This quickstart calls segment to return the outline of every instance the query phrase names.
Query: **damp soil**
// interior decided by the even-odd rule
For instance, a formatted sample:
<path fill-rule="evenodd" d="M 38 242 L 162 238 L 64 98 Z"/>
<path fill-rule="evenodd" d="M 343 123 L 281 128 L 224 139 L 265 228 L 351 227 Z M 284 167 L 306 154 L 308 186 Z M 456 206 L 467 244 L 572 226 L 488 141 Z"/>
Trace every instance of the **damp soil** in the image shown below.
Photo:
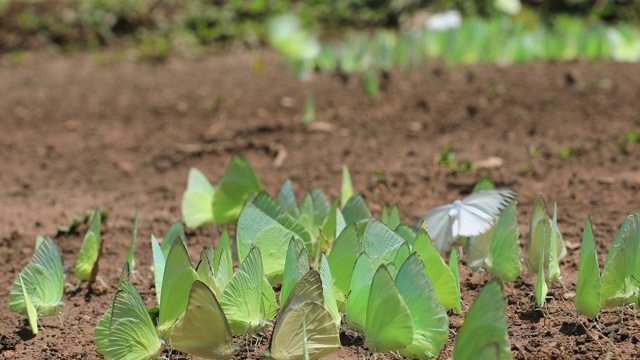
<path fill-rule="evenodd" d="M 526 255 L 529 216 L 535 195 L 543 194 L 549 206 L 558 202 L 558 222 L 569 250 L 561 265 L 563 285 L 551 286 L 549 304 L 539 310 L 532 299 L 535 276 L 525 269 L 518 280 L 505 286 L 512 356 L 519 359 L 539 358 L 600 359 L 609 352 L 614 359 L 635 358 L 640 351 L 640 321 L 633 309 L 606 310 L 593 322 L 576 313 L 573 302 L 582 233 L 586 217 L 592 217 L 601 267 L 616 231 L 627 215 L 640 207 L 640 144 L 621 141 L 628 132 L 640 130 L 640 65 L 580 62 L 517 65 L 512 67 L 476 66 L 447 69 L 436 63 L 412 72 L 393 71 L 382 84 L 381 94 L 374 99 L 363 92 L 359 78 L 316 73 L 308 84 L 299 83 L 273 53 L 264 54 L 265 73 L 257 74 L 252 53 L 240 51 L 193 60 L 173 58 L 159 65 L 125 60 L 104 67 L 90 54 L 55 56 L 44 53 L 26 53 L 24 64 L 13 66 L 0 60 L 0 268 L 0 359 L 100 359 L 92 341 L 93 329 L 114 294 L 121 265 L 126 255 L 136 209 L 140 212 L 134 283 L 149 306 L 155 305 L 151 266 L 150 234 L 161 236 L 180 215 L 180 204 L 190 166 L 198 168 L 215 182 L 221 177 L 232 155 L 241 154 L 251 163 L 267 191 L 274 196 L 285 179 L 291 178 L 298 197 L 317 185 L 331 197 L 339 196 L 342 164 L 349 165 L 356 190 L 365 197 L 373 213 L 379 217 L 383 204 L 399 204 L 403 220 L 410 223 L 425 210 L 466 195 L 481 177 L 490 176 L 499 186 L 516 189 L 521 246 Z M 66 269 L 72 269 L 86 226 L 67 234 L 57 234 L 56 227 L 97 206 L 110 211 L 102 229 L 104 246 L 99 275 L 108 286 L 102 294 L 66 288 L 62 316 L 42 319 L 39 335 L 31 336 L 25 318 L 8 311 L 8 294 L 13 280 L 32 254 L 36 234 L 55 237 Z M 461 268 L 463 315 L 450 315 L 450 338 L 439 358 L 449 358 L 455 336 L 471 303 L 490 276 Z M 193 260 L 204 247 L 216 244 L 221 228 L 210 227 L 188 232 L 187 241 Z M 453 144 L 456 160 L 473 162 L 482 168 L 472 172 L 456 172 L 435 162 L 443 147 Z M 343 346 L 333 358 L 360 358 L 369 356 L 361 338 L 344 332 Z M 256 358 L 267 347 L 270 332 L 237 341 L 243 349 L 238 358 Z M 317 120 L 309 127 L 302 126 L 300 119 L 307 89 L 314 88 Z M 500 158 L 500 166 L 481 167 L 483 159 Z M 191 357 L 165 351 L 164 355 L 176 360 Z M 66 281 L 75 285 L 73 271 L 67 271 Z"/>

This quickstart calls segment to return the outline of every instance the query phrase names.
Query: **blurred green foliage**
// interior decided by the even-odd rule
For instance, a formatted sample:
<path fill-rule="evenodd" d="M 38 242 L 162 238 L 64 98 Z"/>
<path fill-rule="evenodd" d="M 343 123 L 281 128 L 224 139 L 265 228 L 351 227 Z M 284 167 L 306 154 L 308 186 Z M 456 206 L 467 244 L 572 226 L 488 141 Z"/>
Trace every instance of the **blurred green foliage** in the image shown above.
<path fill-rule="evenodd" d="M 274 0 L 0 0 L 0 54 L 51 44 L 68 51 L 78 48 L 96 49 L 108 45 L 121 43 L 141 45 L 141 58 L 161 59 L 173 51 L 186 51 L 191 55 L 197 56 L 201 47 L 214 44 L 223 46 L 232 43 L 241 43 L 252 48 L 260 45 L 266 37 L 266 19 L 288 10 L 298 14 L 307 26 L 323 35 L 332 35 L 350 27 L 399 26 L 400 21 L 416 10 L 423 9 L 432 12 L 456 8 L 466 15 L 490 16 L 494 14 L 493 0 L 472 1 L 468 0 L 300 0 L 296 1 Z M 524 4 L 544 14 L 564 12 L 585 16 L 599 17 L 608 20 L 624 20 L 637 21 L 640 17 L 640 0 L 524 0 Z"/>

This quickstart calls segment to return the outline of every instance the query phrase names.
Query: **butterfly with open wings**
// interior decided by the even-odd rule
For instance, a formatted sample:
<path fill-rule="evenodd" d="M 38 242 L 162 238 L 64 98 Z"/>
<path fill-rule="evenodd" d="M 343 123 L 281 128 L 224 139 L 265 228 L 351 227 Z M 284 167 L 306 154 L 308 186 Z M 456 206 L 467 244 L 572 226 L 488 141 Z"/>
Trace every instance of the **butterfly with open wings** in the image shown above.
<path fill-rule="evenodd" d="M 436 247 L 441 251 L 449 251 L 458 238 L 462 236 L 466 237 L 477 236 L 489 230 L 502 210 L 515 198 L 516 192 L 509 190 L 484 190 L 472 194 L 461 200 L 456 200 L 452 203 L 434 208 L 426 213 L 418 219 L 417 226 L 425 226 Z"/>

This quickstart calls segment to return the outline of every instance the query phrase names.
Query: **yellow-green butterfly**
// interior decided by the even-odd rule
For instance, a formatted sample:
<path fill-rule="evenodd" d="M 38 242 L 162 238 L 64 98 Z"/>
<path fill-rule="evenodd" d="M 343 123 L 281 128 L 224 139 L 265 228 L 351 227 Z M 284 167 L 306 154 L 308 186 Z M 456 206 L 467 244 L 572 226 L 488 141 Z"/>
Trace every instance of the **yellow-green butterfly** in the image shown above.
<path fill-rule="evenodd" d="M 275 301 L 275 296 L 270 286 L 266 290 L 264 275 L 262 259 L 259 247 L 252 246 L 250 251 L 225 288 L 221 296 L 220 304 L 223 309 L 229 323 L 231 330 L 234 334 L 252 334 L 261 331 L 265 326 L 270 325 L 269 321 L 272 315 L 273 310 L 273 306 L 269 305 Z M 266 303 L 263 296 L 266 291 L 268 300 Z"/>
<path fill-rule="evenodd" d="M 500 285 L 496 280 L 486 284 L 477 297 L 466 316 L 462 327 L 459 332 L 455 342 L 452 356 L 454 360 L 477 359 L 512 359 L 507 331 L 507 323 L 503 293 Z"/>
<path fill-rule="evenodd" d="M 409 308 L 412 320 L 413 330 L 413 341 L 405 348 L 399 351 L 402 356 L 416 358 L 430 358 L 438 356 L 441 348 L 448 339 L 448 331 L 449 323 L 446 311 L 440 304 L 436 297 L 434 289 L 428 277 L 424 272 L 425 266 L 416 253 L 412 253 L 402 264 L 395 279 L 396 287 Z"/>
<path fill-rule="evenodd" d="M 117 291 L 111 306 L 109 332 L 103 355 L 106 360 L 125 360 L 156 359 L 162 348 L 156 329 L 148 313 L 143 300 L 138 292 L 128 279 L 125 279 Z"/>
<path fill-rule="evenodd" d="M 588 217 L 585 224 L 581 249 L 578 278 L 575 300 L 577 311 L 591 319 L 593 319 L 598 315 L 600 306 L 601 278 L 595 246 L 595 241 L 590 217 Z"/>
<path fill-rule="evenodd" d="M 192 283 L 199 278 L 191 263 L 187 249 L 182 241 L 175 241 L 172 245 L 167 258 L 163 274 L 161 296 L 159 300 L 159 308 L 158 331 L 162 339 L 166 341 L 169 340 L 172 329 L 176 321 L 185 310 L 187 305 L 190 290 Z"/>
<path fill-rule="evenodd" d="M 413 342 L 413 322 L 410 310 L 399 292 L 387 267 L 383 264 L 376 270 L 371 283 L 368 300 L 365 328 L 365 343 L 371 352 L 384 352 L 401 350 L 405 348 Z"/>
<path fill-rule="evenodd" d="M 318 359 L 336 351 L 340 345 L 338 328 L 329 309 L 324 305 L 323 286 L 320 274 L 315 270 L 309 270 L 298 282 L 283 306 L 275 326 L 269 349 L 263 356 L 275 359 Z"/>
<path fill-rule="evenodd" d="M 57 315 L 65 304 L 61 302 L 64 290 L 64 276 L 62 262 L 58 249 L 52 239 L 38 237 L 34 255 L 20 273 L 18 277 L 13 283 L 9 295 L 10 311 L 27 316 L 33 333 L 37 334 L 37 317 Z"/>
<path fill-rule="evenodd" d="M 171 335 L 171 346 L 177 350 L 193 355 L 210 359 L 221 359 L 231 357 L 235 350 L 231 330 L 221 307 L 211 289 L 203 281 L 196 280 L 192 284 L 186 309 L 174 326 Z"/>
<path fill-rule="evenodd" d="M 517 223 L 516 202 L 514 201 L 502 211 L 492 233 L 492 238 L 488 253 L 484 261 L 484 266 L 489 273 L 501 281 L 506 282 L 515 281 L 519 275 L 522 267 L 520 250 L 518 238 L 519 234 Z"/>
<path fill-rule="evenodd" d="M 78 259 L 75 266 L 75 275 L 79 280 L 92 282 L 95 278 L 101 250 L 101 235 L 100 231 L 101 221 L 101 213 L 99 209 L 96 209 L 93 215 L 90 226 L 86 233 L 78 255 Z"/>
<path fill-rule="evenodd" d="M 640 210 L 629 216 L 622 225 L 613 244 L 604 266 L 601 281 L 601 305 L 604 309 L 630 305 L 638 307 L 639 303 L 640 284 L 638 280 L 640 277 L 640 245 L 638 239 L 640 239 Z"/>
<path fill-rule="evenodd" d="M 433 285 L 440 304 L 448 310 L 456 307 L 459 301 L 459 292 L 455 277 L 451 270 L 443 260 L 440 255 L 428 234 L 426 229 L 421 228 L 418 232 L 413 245 L 413 249 L 424 263 L 430 265 L 425 268 L 425 273 L 430 279 Z"/>
<path fill-rule="evenodd" d="M 197 169 L 191 168 L 189 173 L 187 187 L 182 199 L 182 215 L 186 225 L 193 228 L 212 223 L 225 224 L 231 224 L 236 222 L 246 200 L 251 193 L 256 194 L 260 192 L 262 187 L 256 175 L 248 162 L 239 156 L 234 156 L 231 161 L 217 188 L 213 187 L 206 177 Z"/>
<path fill-rule="evenodd" d="M 550 254 L 550 247 L 554 246 L 555 252 L 557 256 L 557 260 L 562 259 L 566 254 L 566 247 L 559 231 L 556 225 L 555 229 L 551 229 L 553 227 L 552 219 L 548 216 L 545 203 L 541 195 L 538 195 L 535 199 L 531 216 L 531 220 L 529 236 L 528 251 L 528 265 L 531 272 L 538 272 L 539 255 L 541 251 L 543 226 L 548 226 L 550 230 L 545 232 L 545 245 L 543 253 Z M 545 254 L 544 268 L 547 269 L 554 264 L 549 265 L 549 256 Z M 554 211 L 556 218 L 558 214 Z"/>

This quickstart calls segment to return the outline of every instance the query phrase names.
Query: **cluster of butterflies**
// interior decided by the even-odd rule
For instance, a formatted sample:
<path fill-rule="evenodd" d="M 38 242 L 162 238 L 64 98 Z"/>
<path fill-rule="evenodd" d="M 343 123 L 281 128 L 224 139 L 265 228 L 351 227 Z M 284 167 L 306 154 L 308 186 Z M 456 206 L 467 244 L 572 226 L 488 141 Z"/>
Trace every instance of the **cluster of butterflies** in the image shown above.
<path fill-rule="evenodd" d="M 363 198 L 353 192 L 348 169 L 343 168 L 341 208 L 336 200 L 331 203 L 321 189 L 312 189 L 298 205 L 290 181 L 286 181 L 275 199 L 264 192 L 245 200 L 261 186 L 247 162 L 235 156 L 216 191 L 201 173 L 191 170 L 182 208 L 188 225 L 237 219 L 236 244 L 240 265 L 234 274 L 228 232 L 223 232 L 216 250 L 204 250 L 197 265 L 193 267 L 184 242 L 184 229 L 180 221 L 171 226 L 161 243 L 151 236 L 154 265 L 154 280 L 158 306 L 148 310 L 128 276 L 135 266 L 133 252 L 137 231 L 137 214 L 129 252 L 113 301 L 95 329 L 95 341 L 98 351 L 109 359 L 141 359 L 157 357 L 165 342 L 178 351 L 209 358 L 231 357 L 238 349 L 233 336 L 260 333 L 273 326 L 270 348 L 264 355 L 273 358 L 320 358 L 340 347 L 339 334 L 345 327 L 363 335 L 366 346 L 373 352 L 395 351 L 406 357 L 427 358 L 437 356 L 448 337 L 448 309 L 461 313 L 457 243 L 466 246 L 467 266 L 484 269 L 497 280 L 488 284 L 469 311 L 454 348 L 454 359 L 475 358 L 479 354 L 500 358 L 510 356 L 501 283 L 515 280 L 522 270 L 514 195 L 510 190 L 495 190 L 489 181 L 480 182 L 470 197 L 434 209 L 421 218 L 418 230 L 401 223 L 398 207 L 383 211 L 382 222 L 372 218 Z M 577 310 L 592 319 L 601 308 L 637 304 L 640 291 L 635 273 L 640 222 L 640 211 L 631 215 L 619 230 L 601 278 L 590 220 L 585 227 L 576 298 Z M 10 295 L 10 309 L 28 317 L 32 331 L 36 334 L 38 316 L 51 316 L 61 312 L 64 283 L 62 260 L 52 239 L 38 237 L 34 256 L 14 282 Z M 550 217 L 541 196 L 534 201 L 528 248 L 528 267 L 539 276 L 535 289 L 540 307 L 545 301 L 547 285 L 560 279 L 558 260 L 567 252 L 557 225 L 557 211 Z M 101 249 L 100 232 L 101 211 L 96 210 L 86 233 L 75 268 L 77 278 L 91 283 L 96 278 Z M 273 287 L 282 283 L 279 310 Z M 438 251 L 451 251 L 448 266 Z M 206 218 L 197 211 L 207 208 Z M 249 181 L 241 176 L 250 171 Z"/>

